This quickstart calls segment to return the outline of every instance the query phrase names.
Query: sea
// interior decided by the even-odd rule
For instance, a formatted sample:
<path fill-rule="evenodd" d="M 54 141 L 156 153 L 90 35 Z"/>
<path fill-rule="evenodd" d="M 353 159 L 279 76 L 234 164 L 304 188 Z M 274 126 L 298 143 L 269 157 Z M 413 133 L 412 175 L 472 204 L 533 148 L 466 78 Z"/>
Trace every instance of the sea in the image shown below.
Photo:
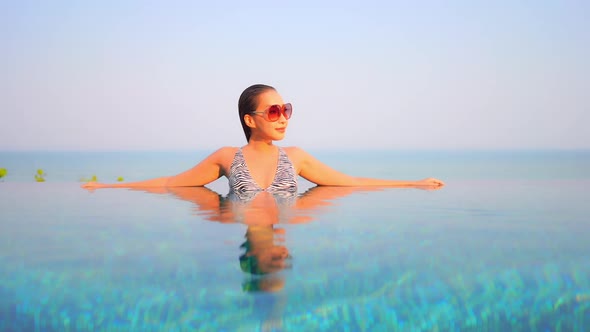
<path fill-rule="evenodd" d="M 590 331 L 590 150 L 485 150 L 407 151 L 387 150 L 317 150 L 310 153 L 333 168 L 354 176 L 407 180 L 434 177 L 447 183 L 441 189 L 319 187 L 300 178 L 298 193 L 274 195 L 266 192 L 248 195 L 230 195 L 227 180 L 222 178 L 204 187 L 188 188 L 111 189 L 85 190 L 80 185 L 94 177 L 101 182 L 133 181 L 177 174 L 192 167 L 213 151 L 137 151 L 97 152 L 54 151 L 0 152 L 0 167 L 8 171 L 0 180 L 0 331 Z"/>

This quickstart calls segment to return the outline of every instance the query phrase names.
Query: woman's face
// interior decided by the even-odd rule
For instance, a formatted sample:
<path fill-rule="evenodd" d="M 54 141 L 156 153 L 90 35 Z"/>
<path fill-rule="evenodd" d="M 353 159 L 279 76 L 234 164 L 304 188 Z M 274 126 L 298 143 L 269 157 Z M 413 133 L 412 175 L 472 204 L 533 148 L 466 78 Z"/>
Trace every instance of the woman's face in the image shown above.
<path fill-rule="evenodd" d="M 251 120 L 251 124 L 249 124 L 252 129 L 252 134 L 251 139 L 276 140 L 280 140 L 284 138 L 288 124 L 288 120 L 281 114 L 280 118 L 277 121 L 273 122 L 267 120 L 265 115 L 261 113 L 256 114 L 250 114 Z M 283 105 L 284 102 L 281 96 L 274 90 L 269 90 L 258 95 L 258 106 L 255 112 L 264 112 L 268 110 L 271 105 Z"/>

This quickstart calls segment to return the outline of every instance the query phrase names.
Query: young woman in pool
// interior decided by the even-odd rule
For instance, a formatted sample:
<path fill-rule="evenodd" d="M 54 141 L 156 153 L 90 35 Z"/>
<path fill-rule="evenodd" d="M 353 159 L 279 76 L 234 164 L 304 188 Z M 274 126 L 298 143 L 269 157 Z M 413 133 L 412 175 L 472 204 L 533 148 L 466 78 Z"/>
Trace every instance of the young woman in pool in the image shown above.
<path fill-rule="evenodd" d="M 203 186 L 225 175 L 228 179 L 231 189 L 237 192 L 262 191 L 278 192 L 282 191 L 297 192 L 297 176 L 300 176 L 318 185 L 333 186 L 360 186 L 425 187 L 437 188 L 445 185 L 442 181 L 432 178 L 415 181 L 407 181 L 354 177 L 337 171 L 324 164 L 300 148 L 294 147 L 278 147 L 272 143 L 283 139 L 293 110 L 291 104 L 285 103 L 278 92 L 272 86 L 258 84 L 249 87 L 240 95 L 238 106 L 240 119 L 248 144 L 240 148 L 232 147 L 224 147 L 214 152 L 194 167 L 177 175 L 157 178 L 143 181 L 127 183 L 107 184 L 92 182 L 83 185 L 84 188 L 127 188 Z"/>

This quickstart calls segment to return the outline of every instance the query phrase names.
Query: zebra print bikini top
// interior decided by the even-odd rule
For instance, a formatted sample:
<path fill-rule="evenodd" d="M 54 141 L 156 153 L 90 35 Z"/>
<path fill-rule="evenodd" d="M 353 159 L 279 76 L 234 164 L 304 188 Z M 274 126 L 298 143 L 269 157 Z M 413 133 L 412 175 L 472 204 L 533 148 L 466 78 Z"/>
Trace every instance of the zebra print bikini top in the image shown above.
<path fill-rule="evenodd" d="M 242 148 L 238 149 L 231 164 L 228 177 L 229 181 L 230 191 L 241 193 L 256 191 L 281 192 L 297 192 L 297 176 L 294 168 L 286 153 L 279 147 L 279 159 L 274 179 L 270 186 L 266 188 L 262 188 L 255 182 L 250 173 L 247 166 L 242 152 Z"/>

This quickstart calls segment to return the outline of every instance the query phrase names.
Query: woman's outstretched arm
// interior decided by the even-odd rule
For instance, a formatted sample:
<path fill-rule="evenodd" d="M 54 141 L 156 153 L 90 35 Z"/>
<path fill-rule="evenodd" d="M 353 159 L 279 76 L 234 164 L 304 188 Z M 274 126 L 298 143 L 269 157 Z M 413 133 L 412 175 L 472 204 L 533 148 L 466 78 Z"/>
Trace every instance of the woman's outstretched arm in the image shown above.
<path fill-rule="evenodd" d="M 223 175 L 223 162 L 232 148 L 221 148 L 210 155 L 194 167 L 186 171 L 176 175 L 162 177 L 136 182 L 107 184 L 94 182 L 89 182 L 81 186 L 88 189 L 105 188 L 142 188 L 165 187 L 178 187 L 203 186 L 217 179 Z"/>
<path fill-rule="evenodd" d="M 445 185 L 442 181 L 432 178 L 428 178 L 414 181 L 400 180 L 391 180 L 360 177 L 354 177 L 337 171 L 325 164 L 321 162 L 300 148 L 291 148 L 293 159 L 297 162 L 299 175 L 308 180 L 319 185 L 334 186 L 380 186 L 403 187 L 409 186 L 413 187 L 418 186 L 439 187 Z"/>

